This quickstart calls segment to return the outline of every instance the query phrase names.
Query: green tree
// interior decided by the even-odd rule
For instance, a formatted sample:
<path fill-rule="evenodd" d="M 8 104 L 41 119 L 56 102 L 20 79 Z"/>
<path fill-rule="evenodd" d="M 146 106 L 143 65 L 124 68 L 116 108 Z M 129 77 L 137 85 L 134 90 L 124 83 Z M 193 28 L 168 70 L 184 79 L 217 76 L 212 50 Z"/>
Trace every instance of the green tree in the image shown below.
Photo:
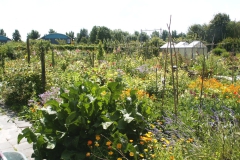
<path fill-rule="evenodd" d="M 240 21 L 236 22 L 237 21 L 232 21 L 228 23 L 227 28 L 227 36 L 226 37 L 236 38 L 240 38 Z"/>
<path fill-rule="evenodd" d="M 191 39 L 198 40 L 203 40 L 205 39 L 205 35 L 206 31 L 204 27 L 204 25 L 196 24 L 193 25 L 188 28 L 187 37 Z"/>
<path fill-rule="evenodd" d="M 113 41 L 117 41 L 122 42 L 126 40 L 127 40 L 127 38 L 130 34 L 127 32 L 122 31 L 121 29 L 119 29 L 111 31 L 111 38 Z"/>
<path fill-rule="evenodd" d="M 39 32 L 35 30 L 32 30 L 31 32 L 27 34 L 28 38 L 31 39 L 38 39 L 40 36 Z"/>
<path fill-rule="evenodd" d="M 160 37 L 160 33 L 157 31 L 153 31 L 151 35 L 151 38 L 156 37 Z"/>
<path fill-rule="evenodd" d="M 21 36 L 18 30 L 16 29 L 12 35 L 12 39 L 15 41 L 21 41 Z"/>
<path fill-rule="evenodd" d="M 97 40 L 99 40 L 103 42 L 104 38 L 105 40 L 110 39 L 111 39 L 111 30 L 108 28 L 104 26 L 103 26 L 99 27 L 99 29 L 97 35 Z"/>
<path fill-rule="evenodd" d="M 208 40 L 207 38 L 208 42 L 214 41 L 212 42 L 217 43 L 218 43 L 222 41 L 222 40 L 226 38 L 227 34 L 227 26 L 230 21 L 229 15 L 228 15 L 224 13 L 219 13 L 214 16 L 214 17 L 210 22 L 208 30 Z"/>
<path fill-rule="evenodd" d="M 48 33 L 51 34 L 53 33 L 57 33 L 55 30 L 51 29 L 49 29 Z"/>
<path fill-rule="evenodd" d="M 150 39 L 149 38 L 149 37 L 146 32 L 141 32 L 139 36 L 139 41 L 141 42 L 145 42 Z"/>
<path fill-rule="evenodd" d="M 97 39 L 98 29 L 98 27 L 96 26 L 94 26 L 91 31 L 90 34 L 90 41 L 91 43 L 95 43 Z"/>
<path fill-rule="evenodd" d="M 89 37 L 88 32 L 88 30 L 83 28 L 83 29 L 80 30 L 80 33 L 77 33 L 77 38 L 76 36 L 77 42 L 77 43 L 84 42 L 82 43 L 87 43 L 88 37 Z"/>
<path fill-rule="evenodd" d="M 6 34 L 3 29 L 0 29 L 0 35 L 6 36 Z"/>
<path fill-rule="evenodd" d="M 104 26 L 100 27 L 101 26 L 94 26 L 91 31 L 90 34 L 90 39 L 91 43 L 98 43 L 99 40 L 103 42 L 104 38 L 106 41 L 107 39 L 111 39 L 111 30 L 108 28 Z"/>
<path fill-rule="evenodd" d="M 168 36 L 168 31 L 167 30 L 163 30 L 161 37 L 165 42 Z"/>
<path fill-rule="evenodd" d="M 166 43 L 164 41 L 158 37 L 153 37 L 152 39 L 151 37 L 150 44 L 151 45 L 153 49 L 152 48 L 153 54 L 154 56 L 158 56 L 160 51 L 160 47 Z"/>
<path fill-rule="evenodd" d="M 176 30 L 172 30 L 172 38 L 178 38 L 177 33 L 177 31 Z"/>
<path fill-rule="evenodd" d="M 68 32 L 66 32 L 66 35 L 70 37 L 72 38 L 70 39 L 72 39 L 76 38 L 74 36 L 74 32 L 72 31 Z"/>

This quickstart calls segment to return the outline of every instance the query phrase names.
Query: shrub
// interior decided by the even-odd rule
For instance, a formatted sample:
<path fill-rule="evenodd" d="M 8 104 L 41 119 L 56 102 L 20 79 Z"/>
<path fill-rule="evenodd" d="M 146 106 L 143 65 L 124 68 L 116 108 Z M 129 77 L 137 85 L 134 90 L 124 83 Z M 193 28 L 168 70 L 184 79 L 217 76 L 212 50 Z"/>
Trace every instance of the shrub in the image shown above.
<path fill-rule="evenodd" d="M 148 97 L 144 98 L 145 93 L 134 90 L 128 90 L 124 91 L 124 86 L 119 82 L 112 82 L 105 86 L 100 86 L 96 83 L 87 80 L 72 87 L 68 88 L 69 92 L 63 92 L 60 96 L 63 99 L 61 103 L 55 100 L 48 101 L 43 108 L 36 113 L 42 117 L 38 122 L 34 123 L 33 127 L 24 129 L 18 138 L 18 142 L 25 136 L 29 142 L 33 142 L 34 156 L 37 159 L 46 159 L 50 160 L 61 159 L 84 159 L 89 158 L 94 159 L 101 158 L 114 159 L 127 157 L 131 157 L 134 159 L 140 159 L 138 153 L 143 152 L 143 147 L 139 144 L 141 140 L 140 136 L 146 133 L 147 123 L 145 119 L 151 118 L 151 101 Z"/>
<path fill-rule="evenodd" d="M 221 48 L 216 48 L 211 51 L 216 55 L 220 55 L 219 56 L 223 53 L 227 51 L 226 50 Z"/>

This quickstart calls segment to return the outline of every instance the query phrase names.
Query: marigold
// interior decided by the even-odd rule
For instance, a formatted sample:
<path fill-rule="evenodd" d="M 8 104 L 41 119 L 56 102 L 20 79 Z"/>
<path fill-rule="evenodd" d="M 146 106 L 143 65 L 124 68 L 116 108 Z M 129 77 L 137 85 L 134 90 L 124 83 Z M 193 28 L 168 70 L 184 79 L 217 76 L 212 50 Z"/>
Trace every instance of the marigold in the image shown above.
<path fill-rule="evenodd" d="M 117 144 L 117 149 L 121 149 L 122 148 L 122 144 L 120 143 Z"/>
<path fill-rule="evenodd" d="M 113 155 L 113 152 L 111 151 L 107 153 L 109 154 L 107 155 Z"/>
<path fill-rule="evenodd" d="M 91 153 L 89 152 L 87 152 L 86 155 L 86 157 L 90 157 Z"/>
<path fill-rule="evenodd" d="M 117 158 L 117 160 L 122 160 L 122 158 Z"/>
<path fill-rule="evenodd" d="M 134 142 L 132 141 L 134 140 L 129 140 L 130 143 Z"/>
<path fill-rule="evenodd" d="M 109 142 L 108 140 L 106 143 L 107 146 L 110 146 L 111 144 L 110 140 Z"/>
<path fill-rule="evenodd" d="M 134 156 L 134 153 L 132 152 L 129 153 L 130 156 Z"/>

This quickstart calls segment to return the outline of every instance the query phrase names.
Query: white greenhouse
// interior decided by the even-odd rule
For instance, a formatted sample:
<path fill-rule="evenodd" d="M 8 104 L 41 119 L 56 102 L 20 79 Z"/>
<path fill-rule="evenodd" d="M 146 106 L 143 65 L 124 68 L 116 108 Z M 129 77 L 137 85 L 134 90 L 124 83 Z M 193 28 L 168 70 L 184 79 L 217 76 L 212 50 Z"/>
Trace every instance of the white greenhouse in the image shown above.
<path fill-rule="evenodd" d="M 189 44 L 186 42 L 180 42 L 176 44 L 172 44 L 172 47 L 171 47 L 174 54 L 174 50 L 178 53 L 180 53 L 183 57 L 187 58 L 194 59 L 197 54 L 203 54 L 203 52 L 206 56 L 207 52 L 207 47 L 200 41 L 193 41 L 193 42 Z M 168 47 L 168 51 L 169 53 L 170 44 L 169 46 L 167 42 L 166 44 L 165 44 L 161 47 L 160 48 L 164 50 L 166 50 Z"/>

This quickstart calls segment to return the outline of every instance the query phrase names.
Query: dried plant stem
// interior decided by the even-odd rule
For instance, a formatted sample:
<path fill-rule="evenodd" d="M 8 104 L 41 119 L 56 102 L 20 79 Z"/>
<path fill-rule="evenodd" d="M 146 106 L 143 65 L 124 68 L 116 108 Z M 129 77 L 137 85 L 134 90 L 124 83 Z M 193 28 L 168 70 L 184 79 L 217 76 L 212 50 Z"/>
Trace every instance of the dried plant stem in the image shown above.
<path fill-rule="evenodd" d="M 172 77 L 173 94 L 174 96 L 174 111 L 175 117 L 176 119 L 174 120 L 177 120 L 177 100 L 176 89 L 175 82 L 174 71 L 175 73 L 173 66 L 173 60 L 172 45 L 172 36 L 170 31 L 171 21 L 171 15 L 170 17 L 170 21 L 169 25 L 167 25 L 169 33 L 168 43 L 170 43 L 170 59 L 171 63 Z"/>

